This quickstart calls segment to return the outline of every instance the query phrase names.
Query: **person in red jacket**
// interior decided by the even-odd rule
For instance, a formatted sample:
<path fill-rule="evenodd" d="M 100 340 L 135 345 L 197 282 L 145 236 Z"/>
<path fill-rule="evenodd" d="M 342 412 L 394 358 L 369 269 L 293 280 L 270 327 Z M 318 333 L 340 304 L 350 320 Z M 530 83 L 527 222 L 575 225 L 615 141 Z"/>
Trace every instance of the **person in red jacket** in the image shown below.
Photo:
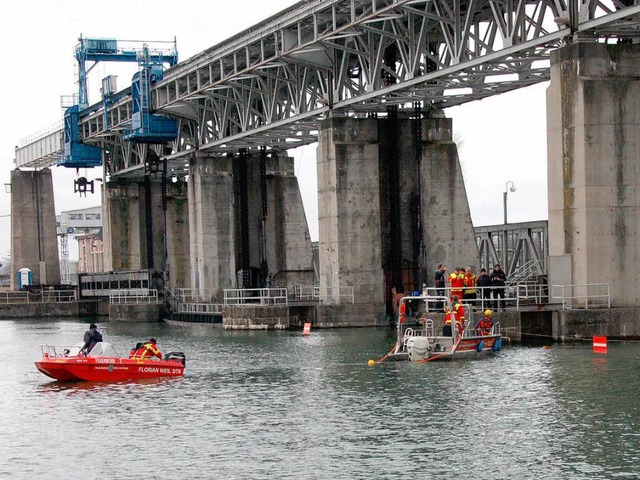
<path fill-rule="evenodd" d="M 454 295 L 452 299 L 453 311 L 453 318 L 455 321 L 455 325 L 457 329 L 459 334 L 462 335 L 465 327 L 465 314 L 464 309 L 457 295 Z M 445 314 L 443 332 L 443 336 L 451 336 L 451 330 L 452 316 L 448 304 L 445 308 Z"/>
<path fill-rule="evenodd" d="M 484 316 L 476 325 L 476 334 L 485 336 L 491 334 L 492 328 L 494 324 L 492 318 L 492 310 L 487 309 Z"/>
<path fill-rule="evenodd" d="M 162 354 L 157 347 L 156 339 L 152 338 L 140 348 L 135 353 L 134 357 L 139 358 L 143 358 L 156 357 L 160 359 L 163 358 Z"/>

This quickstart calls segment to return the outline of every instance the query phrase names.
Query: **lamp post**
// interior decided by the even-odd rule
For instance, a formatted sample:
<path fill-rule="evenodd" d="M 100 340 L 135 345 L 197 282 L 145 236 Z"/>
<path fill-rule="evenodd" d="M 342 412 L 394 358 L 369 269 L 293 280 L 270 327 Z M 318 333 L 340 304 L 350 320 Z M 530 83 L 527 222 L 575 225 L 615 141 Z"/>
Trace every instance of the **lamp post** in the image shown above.
<path fill-rule="evenodd" d="M 504 224 L 505 226 L 503 230 L 503 238 L 502 261 L 502 265 L 504 270 L 509 274 L 508 242 L 507 219 L 507 202 L 508 192 L 515 192 L 516 190 L 515 186 L 513 181 L 507 181 L 505 186 L 505 190 L 503 194 Z"/>
<path fill-rule="evenodd" d="M 507 181 L 505 187 L 505 191 L 503 192 L 503 196 L 504 218 L 504 222 L 505 226 L 508 222 L 507 221 L 507 200 L 508 192 L 515 192 L 516 188 L 513 182 L 514 181 Z"/>

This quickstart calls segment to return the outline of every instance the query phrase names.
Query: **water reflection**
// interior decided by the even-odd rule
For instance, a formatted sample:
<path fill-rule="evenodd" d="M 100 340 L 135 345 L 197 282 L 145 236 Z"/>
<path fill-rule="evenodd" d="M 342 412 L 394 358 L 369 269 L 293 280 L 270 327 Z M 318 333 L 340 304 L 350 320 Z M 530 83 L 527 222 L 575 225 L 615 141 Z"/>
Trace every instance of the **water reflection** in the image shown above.
<path fill-rule="evenodd" d="M 87 327 L 83 322 L 0 322 L 0 345 L 5 353 L 0 359 L 0 423 L 9 442 L 0 443 L 0 478 L 51 478 L 71 472 L 84 478 L 118 478 L 148 474 L 148 467 L 168 478 L 481 478 L 604 478 L 637 476 L 640 414 L 637 399 L 639 345 L 611 346 L 608 356 L 594 356 L 588 347 L 510 348 L 477 361 L 456 361 L 430 364 L 388 363 L 367 367 L 367 360 L 385 353 L 393 343 L 393 332 L 375 329 L 318 331 L 307 337 L 291 332 L 226 332 L 206 326 L 189 328 L 161 325 L 104 323 L 100 326 L 104 336 L 123 351 L 140 339 L 155 336 L 164 350 L 179 350 L 187 353 L 186 377 L 96 384 L 85 382 L 67 384 L 49 381 L 33 367 L 40 343 L 73 344 Z"/>

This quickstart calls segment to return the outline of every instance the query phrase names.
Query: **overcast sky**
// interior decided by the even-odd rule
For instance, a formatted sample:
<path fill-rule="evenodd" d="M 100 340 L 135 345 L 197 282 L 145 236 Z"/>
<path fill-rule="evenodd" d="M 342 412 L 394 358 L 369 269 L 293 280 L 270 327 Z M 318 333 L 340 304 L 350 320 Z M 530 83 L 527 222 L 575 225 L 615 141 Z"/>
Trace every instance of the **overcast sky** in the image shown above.
<path fill-rule="evenodd" d="M 24 138 L 46 128 L 62 118 L 60 96 L 77 93 L 73 51 L 79 36 L 114 38 L 120 40 L 171 40 L 176 36 L 180 61 L 184 60 L 295 3 L 290 0 L 237 0 L 230 2 L 197 0 L 169 1 L 112 0 L 108 2 L 91 2 L 75 0 L 23 0 L 4 4 L 0 37 L 4 55 L 0 86 L 0 182 L 10 183 L 10 172 L 14 167 L 14 147 Z M 509 222 L 547 219 L 545 84 L 446 110 L 446 115 L 453 118 L 454 137 L 459 143 L 459 150 L 473 222 L 476 226 L 503 223 L 503 194 L 507 180 L 513 181 L 518 190 L 508 196 Z M 312 238 L 318 239 L 315 148 L 307 147 L 295 152 L 296 166 Z M 56 212 L 99 205 L 100 199 L 98 193 L 81 198 L 73 192 L 74 169 L 53 166 Z M 111 74 L 118 74 L 118 88 L 122 89 L 129 85 L 136 66 L 101 63 L 89 74 L 90 85 L 89 102 L 101 100 L 97 88 L 102 78 Z M 0 191 L 0 257 L 10 250 L 10 196 L 3 187 Z M 90 179 L 100 176 L 98 168 L 79 172 Z"/>

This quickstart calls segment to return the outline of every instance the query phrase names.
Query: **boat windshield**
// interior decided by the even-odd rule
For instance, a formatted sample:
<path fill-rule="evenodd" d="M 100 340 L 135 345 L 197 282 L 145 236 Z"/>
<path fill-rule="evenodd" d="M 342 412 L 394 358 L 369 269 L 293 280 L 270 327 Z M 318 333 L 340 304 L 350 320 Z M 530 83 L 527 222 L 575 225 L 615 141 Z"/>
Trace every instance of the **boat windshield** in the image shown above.
<path fill-rule="evenodd" d="M 97 342 L 89 354 L 87 355 L 91 357 L 104 356 L 112 356 L 116 357 L 119 356 L 117 352 L 113 346 L 109 343 L 105 342 Z"/>

